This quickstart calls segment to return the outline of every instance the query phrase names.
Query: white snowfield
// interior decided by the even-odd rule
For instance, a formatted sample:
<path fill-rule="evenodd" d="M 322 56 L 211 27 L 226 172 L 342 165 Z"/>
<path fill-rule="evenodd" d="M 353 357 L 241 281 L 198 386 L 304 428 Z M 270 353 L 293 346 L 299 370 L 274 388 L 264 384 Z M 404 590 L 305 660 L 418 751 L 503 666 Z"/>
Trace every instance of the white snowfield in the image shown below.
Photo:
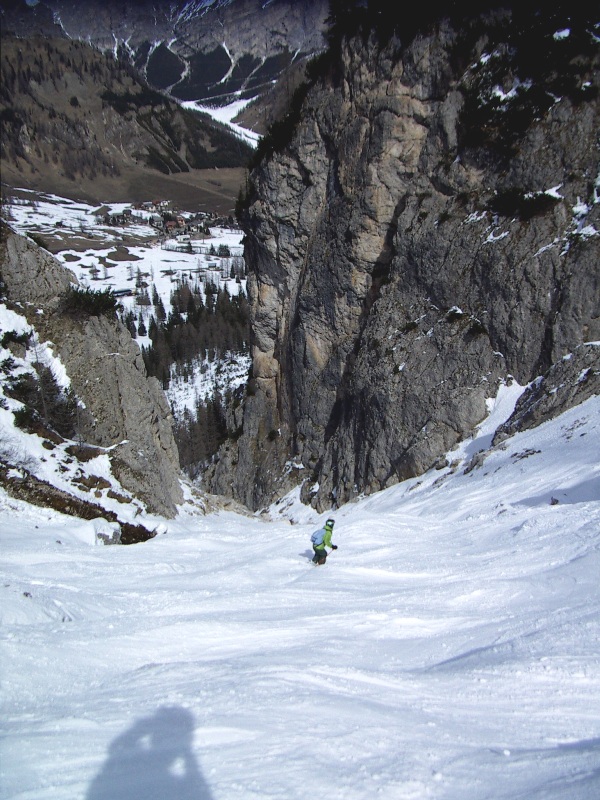
<path fill-rule="evenodd" d="M 467 475 L 463 466 L 507 413 L 505 392 L 475 439 L 450 454 L 461 466 L 427 474 L 337 510 L 333 541 L 339 545 L 322 568 L 310 565 L 310 533 L 325 520 L 290 497 L 271 509 L 271 521 L 228 513 L 200 516 L 189 505 L 151 542 L 125 547 L 90 546 L 90 524 L 0 496 L 2 709 L 1 796 L 6 800 L 419 800 L 596 800 L 600 795 L 600 403 L 598 396 L 532 431 L 516 435 Z"/>

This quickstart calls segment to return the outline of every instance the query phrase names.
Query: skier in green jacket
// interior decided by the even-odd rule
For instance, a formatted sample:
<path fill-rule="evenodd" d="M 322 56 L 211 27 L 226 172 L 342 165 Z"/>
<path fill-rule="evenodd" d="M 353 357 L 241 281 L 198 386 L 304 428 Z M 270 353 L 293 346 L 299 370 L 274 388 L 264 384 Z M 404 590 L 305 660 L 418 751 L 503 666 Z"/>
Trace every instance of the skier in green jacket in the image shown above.
<path fill-rule="evenodd" d="M 319 566 L 325 564 L 327 556 L 327 552 L 325 548 L 330 547 L 333 551 L 338 547 L 331 542 L 333 528 L 335 521 L 330 518 L 326 522 L 324 527 L 316 531 L 312 534 L 311 539 L 313 545 L 314 555 L 312 561 Z"/>

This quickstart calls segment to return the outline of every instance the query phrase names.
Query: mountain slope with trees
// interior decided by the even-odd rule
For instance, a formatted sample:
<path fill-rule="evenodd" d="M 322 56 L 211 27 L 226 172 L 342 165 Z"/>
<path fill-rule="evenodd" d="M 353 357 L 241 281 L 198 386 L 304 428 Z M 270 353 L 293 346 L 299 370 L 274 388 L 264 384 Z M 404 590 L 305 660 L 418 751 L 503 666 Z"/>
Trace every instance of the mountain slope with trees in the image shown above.
<path fill-rule="evenodd" d="M 161 186 L 188 186 L 187 193 L 203 179 L 217 184 L 214 169 L 237 169 L 237 186 L 252 152 L 250 146 L 207 115 L 187 110 L 166 96 L 145 84 L 128 61 L 105 54 L 83 42 L 37 37 L 22 40 L 5 34 L 2 38 L 0 106 L 3 182 L 70 196 L 76 191 L 81 198 L 96 201 L 126 197 L 131 201 L 153 198 L 153 192 L 176 199 L 171 192 L 160 193 Z M 230 190 L 227 210 L 231 209 L 236 190 Z"/>
<path fill-rule="evenodd" d="M 0 9 L 3 28 L 21 36 L 64 37 L 89 43 L 102 52 L 115 53 L 136 67 L 151 86 L 183 101 L 192 101 L 208 107 L 225 106 L 240 100 L 253 100 L 253 109 L 237 121 L 261 135 L 278 114 L 310 58 L 324 48 L 328 0 L 271 0 L 267 3 L 257 0 L 182 0 L 178 2 L 155 2 L 151 0 L 83 0 L 75 4 L 67 0 L 43 0 L 31 5 L 21 0 L 12 0 Z"/>

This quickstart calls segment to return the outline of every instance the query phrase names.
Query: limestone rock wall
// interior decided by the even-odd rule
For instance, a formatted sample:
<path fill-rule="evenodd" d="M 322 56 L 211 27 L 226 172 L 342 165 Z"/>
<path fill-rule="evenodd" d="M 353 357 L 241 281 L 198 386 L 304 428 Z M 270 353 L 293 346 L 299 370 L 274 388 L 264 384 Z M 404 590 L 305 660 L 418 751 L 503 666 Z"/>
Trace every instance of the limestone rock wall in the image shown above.
<path fill-rule="evenodd" d="M 522 132 L 508 159 L 487 148 L 466 146 L 462 111 L 487 42 L 484 35 L 469 50 L 470 62 L 455 58 L 461 35 L 443 23 L 433 35 L 417 37 L 404 51 L 394 39 L 383 48 L 359 38 L 344 42 L 340 63 L 309 92 L 293 141 L 281 152 L 275 153 L 251 175 L 253 191 L 245 222 L 249 286 L 253 318 L 253 371 L 240 439 L 227 445 L 207 477 L 214 491 L 234 496 L 257 509 L 302 480 L 304 498 L 321 510 L 427 470 L 481 421 L 501 379 L 510 373 L 524 385 L 586 341 L 600 339 L 598 248 L 599 104 L 560 98 Z M 598 60 L 595 56 L 590 83 L 598 84 Z"/>
<path fill-rule="evenodd" d="M 51 313 L 58 309 L 61 299 L 72 285 L 78 285 L 77 277 L 69 270 L 64 268 L 49 252 L 37 246 L 26 237 L 10 233 L 3 229 L 3 255 L 0 267 L 3 279 L 8 293 L 15 302 L 47 309 Z"/>

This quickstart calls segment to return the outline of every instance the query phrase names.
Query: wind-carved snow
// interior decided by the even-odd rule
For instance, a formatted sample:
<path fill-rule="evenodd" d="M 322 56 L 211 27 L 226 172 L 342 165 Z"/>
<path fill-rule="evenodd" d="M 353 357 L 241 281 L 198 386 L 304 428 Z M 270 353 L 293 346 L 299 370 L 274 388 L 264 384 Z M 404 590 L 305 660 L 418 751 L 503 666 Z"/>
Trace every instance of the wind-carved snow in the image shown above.
<path fill-rule="evenodd" d="M 26 359 L 31 363 L 37 363 L 41 364 L 50 370 L 58 386 L 62 389 L 68 389 L 71 385 L 71 381 L 61 360 L 58 356 L 54 354 L 53 344 L 49 342 L 40 342 L 36 333 L 33 337 L 33 341 L 28 347 Z"/>

